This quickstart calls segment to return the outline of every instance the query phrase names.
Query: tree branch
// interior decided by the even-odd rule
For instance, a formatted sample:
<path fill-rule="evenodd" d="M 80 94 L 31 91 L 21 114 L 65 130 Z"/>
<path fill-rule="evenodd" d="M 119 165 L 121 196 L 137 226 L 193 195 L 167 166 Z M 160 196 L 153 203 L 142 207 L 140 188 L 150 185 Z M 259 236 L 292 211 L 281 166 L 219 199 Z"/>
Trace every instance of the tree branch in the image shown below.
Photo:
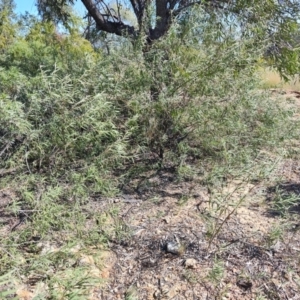
<path fill-rule="evenodd" d="M 100 12 L 94 0 L 81 0 L 83 4 L 96 23 L 97 29 L 105 31 L 109 33 L 115 34 L 121 36 L 128 36 L 134 38 L 136 37 L 137 33 L 134 27 L 129 25 L 124 24 L 120 19 L 116 22 L 115 22 L 105 19 L 104 15 Z"/>

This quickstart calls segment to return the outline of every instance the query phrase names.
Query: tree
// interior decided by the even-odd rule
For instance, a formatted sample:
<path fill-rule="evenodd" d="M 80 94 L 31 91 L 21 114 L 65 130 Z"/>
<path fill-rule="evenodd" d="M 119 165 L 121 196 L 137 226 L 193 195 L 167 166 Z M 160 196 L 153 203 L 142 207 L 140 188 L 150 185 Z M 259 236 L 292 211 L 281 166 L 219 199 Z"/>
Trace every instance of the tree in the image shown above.
<path fill-rule="evenodd" d="M 15 4 L 14 0 L 0 0 L 0 11 L 7 10 L 8 10 L 11 14 L 12 12 L 15 8 L 16 5 Z"/>
<path fill-rule="evenodd" d="M 5 48 L 9 45 L 13 43 L 15 35 L 16 35 L 16 24 L 14 24 L 13 20 L 15 16 L 13 12 L 15 5 L 13 0 L 0 0 L 0 60 L 2 59 L 1 54 L 5 53 Z"/>
<path fill-rule="evenodd" d="M 78 68 L 79 63 L 83 64 L 87 55 L 91 61 L 100 55 L 94 51 L 94 49 L 90 43 L 80 35 L 79 26 L 70 27 L 68 32 L 60 33 L 52 22 L 41 22 L 38 18 L 29 15 L 25 15 L 13 22 L 5 9 L 6 14 L 0 12 L 0 21 L 2 21 L 2 25 L 0 25 L 0 67 L 7 69 L 14 68 L 24 75 L 29 76 L 36 76 L 41 73 L 41 69 L 50 72 L 58 67 L 63 72 L 75 72 Z"/>
<path fill-rule="evenodd" d="M 254 38 L 250 47 L 260 49 L 264 46 L 264 52 L 268 54 L 266 60 L 269 66 L 277 68 L 284 79 L 299 72 L 299 49 L 291 46 L 294 39 L 294 34 L 298 29 L 298 22 L 300 14 L 300 1 L 294 0 L 168 0 L 80 0 L 86 9 L 87 28 L 85 38 L 95 45 L 105 45 L 106 38 L 111 35 L 128 39 L 135 46 L 141 47 L 149 71 L 155 65 L 159 66 L 164 61 L 169 60 L 169 48 L 160 49 L 160 54 L 156 53 L 154 45 L 158 45 L 157 41 L 166 37 L 171 30 L 173 24 L 177 24 L 175 34 L 185 43 L 187 28 L 193 28 L 194 37 L 191 38 L 197 43 L 223 43 L 222 30 L 224 34 L 230 28 L 234 28 L 234 40 L 244 40 L 250 37 Z M 77 0 L 37 0 L 37 6 L 39 13 L 44 20 L 62 24 L 68 28 L 72 22 L 73 15 L 72 8 Z M 201 28 L 197 24 L 193 24 L 195 13 L 203 15 L 205 20 L 209 24 L 218 24 L 217 35 L 212 35 L 212 40 L 206 41 Z M 160 72 L 158 68 L 151 73 L 155 79 L 151 91 L 151 98 L 157 100 L 160 93 L 158 86 Z M 237 71 L 248 66 L 248 62 L 237 66 Z M 244 50 L 251 52 L 251 48 Z M 258 61 L 254 58 L 252 63 Z M 168 78 L 172 76 L 170 71 Z"/>
<path fill-rule="evenodd" d="M 283 30 L 287 24 L 294 23 L 298 20 L 300 8 L 300 2 L 296 0 L 233 0 L 150 0 L 116 0 L 115 2 L 102 0 L 81 0 L 87 11 L 87 17 L 91 18 L 95 27 L 98 31 L 102 31 L 120 36 L 124 36 L 134 41 L 143 37 L 147 45 L 151 45 L 155 41 L 166 35 L 174 21 L 185 17 L 189 12 L 193 6 L 202 5 L 206 12 L 211 15 L 217 16 L 221 19 L 233 20 L 238 21 L 242 31 L 248 30 L 249 25 L 263 23 L 268 26 L 264 32 L 270 36 L 274 36 L 279 29 Z M 44 19 L 53 20 L 67 24 L 70 14 L 70 7 L 74 4 L 75 0 L 37 0 L 38 11 Z M 136 19 L 136 26 L 125 19 L 121 11 L 124 11 L 124 7 L 132 12 Z"/>

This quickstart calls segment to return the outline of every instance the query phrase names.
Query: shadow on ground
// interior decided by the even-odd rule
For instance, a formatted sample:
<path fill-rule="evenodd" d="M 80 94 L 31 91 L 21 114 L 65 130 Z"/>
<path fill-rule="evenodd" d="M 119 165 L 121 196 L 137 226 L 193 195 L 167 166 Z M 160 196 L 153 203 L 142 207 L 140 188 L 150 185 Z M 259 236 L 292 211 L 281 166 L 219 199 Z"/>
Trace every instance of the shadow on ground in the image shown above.
<path fill-rule="evenodd" d="M 287 213 L 290 214 L 300 214 L 300 183 L 290 182 L 286 182 L 284 183 L 277 184 L 274 186 L 272 186 L 267 189 L 267 202 L 271 205 L 266 213 L 270 216 L 275 216 L 282 215 Z"/>

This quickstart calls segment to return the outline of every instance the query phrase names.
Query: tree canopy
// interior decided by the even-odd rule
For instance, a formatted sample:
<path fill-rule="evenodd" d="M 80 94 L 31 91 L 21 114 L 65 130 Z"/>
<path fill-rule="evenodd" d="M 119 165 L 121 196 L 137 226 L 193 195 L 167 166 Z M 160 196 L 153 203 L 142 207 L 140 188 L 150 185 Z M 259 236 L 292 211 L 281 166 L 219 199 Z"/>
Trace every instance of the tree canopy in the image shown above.
<path fill-rule="evenodd" d="M 97 36 L 105 36 L 110 34 L 127 38 L 133 43 L 141 40 L 144 50 L 148 51 L 155 41 L 166 36 L 173 24 L 181 25 L 191 22 L 191 15 L 196 7 L 201 7 L 201 13 L 207 15 L 207 21 L 219 22 L 219 26 L 225 30 L 229 27 L 235 27 L 237 39 L 247 36 L 254 36 L 260 44 L 265 44 L 265 55 L 270 62 L 275 65 L 283 75 L 296 73 L 298 69 L 298 57 L 297 48 L 294 41 L 295 33 L 299 31 L 298 24 L 300 9 L 300 2 L 295 0 L 236 0 L 232 1 L 224 0 L 121 0 L 112 1 L 108 0 L 80 0 L 86 9 L 86 24 L 85 37 L 90 41 Z M 61 23 L 67 26 L 72 16 L 72 8 L 75 4 L 75 0 L 37 0 L 36 4 L 40 15 L 45 20 Z M 202 36 L 195 30 L 195 37 L 201 42 Z"/>
<path fill-rule="evenodd" d="M 283 27 L 288 23 L 297 21 L 299 16 L 300 6 L 299 1 L 293 0 L 276 0 L 268 1 L 264 0 L 260 1 L 256 0 L 249 1 L 243 0 L 227 1 L 229 0 L 202 0 L 198 1 L 192 0 L 120 0 L 113 1 L 96 0 L 81 0 L 87 12 L 87 17 L 91 17 L 97 30 L 106 32 L 135 39 L 141 35 L 145 36 L 148 43 L 158 39 L 165 35 L 168 31 L 172 23 L 177 19 L 183 18 L 190 12 L 192 7 L 201 5 L 208 14 L 213 15 L 217 15 L 221 18 L 227 17 L 235 21 L 239 20 L 239 24 L 243 30 L 250 24 L 262 22 L 268 25 L 267 32 L 271 35 Z M 75 0 L 37 0 L 37 9 L 44 19 L 49 19 L 66 24 L 70 17 L 70 9 L 74 4 Z M 130 10 L 135 17 L 136 25 L 131 24 L 127 21 L 125 16 L 120 12 L 125 9 Z"/>

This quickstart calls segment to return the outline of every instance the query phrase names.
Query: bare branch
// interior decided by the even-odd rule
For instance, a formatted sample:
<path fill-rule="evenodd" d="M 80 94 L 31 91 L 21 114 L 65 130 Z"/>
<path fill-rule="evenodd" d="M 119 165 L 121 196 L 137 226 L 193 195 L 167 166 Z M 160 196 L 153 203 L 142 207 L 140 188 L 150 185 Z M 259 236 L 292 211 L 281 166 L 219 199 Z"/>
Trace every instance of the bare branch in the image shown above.
<path fill-rule="evenodd" d="M 123 23 L 121 20 L 117 20 L 117 22 L 111 21 L 110 20 L 105 18 L 105 15 L 101 13 L 97 7 L 97 5 L 94 0 L 81 0 L 84 5 L 96 23 L 97 29 L 101 30 L 121 36 L 128 36 L 134 38 L 137 34 L 134 27 Z M 110 10 L 108 14 L 111 14 Z M 103 5 L 103 1 L 101 1 L 102 3 Z M 113 15 L 112 18 L 114 19 Z"/>

